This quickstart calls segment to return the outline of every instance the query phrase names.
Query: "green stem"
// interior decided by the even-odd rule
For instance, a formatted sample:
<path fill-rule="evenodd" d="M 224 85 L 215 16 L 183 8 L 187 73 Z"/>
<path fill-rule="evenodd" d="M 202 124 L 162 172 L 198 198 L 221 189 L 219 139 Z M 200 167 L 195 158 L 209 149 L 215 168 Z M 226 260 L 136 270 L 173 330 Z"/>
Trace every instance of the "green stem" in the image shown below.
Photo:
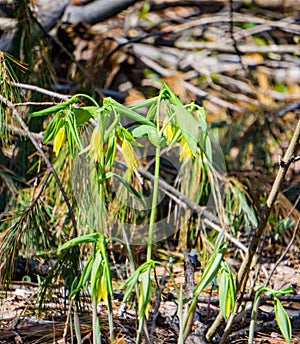
<path fill-rule="evenodd" d="M 84 94 L 77 94 L 72 97 L 72 98 L 77 97 L 83 97 L 89 99 L 95 106 L 100 108 L 100 105 L 96 102 L 97 101 L 88 95 Z"/>
<path fill-rule="evenodd" d="M 99 321 L 97 313 L 97 302 L 96 297 L 93 297 L 92 304 L 92 308 L 93 318 L 92 316 L 93 324 L 93 344 L 101 344 L 101 333 Z"/>
<path fill-rule="evenodd" d="M 249 335 L 248 344 L 253 344 L 254 340 L 255 330 L 255 326 L 258 313 L 258 310 L 260 302 L 260 296 L 256 297 L 258 298 L 255 297 L 255 299 L 253 303 L 253 306 L 251 316 L 251 320 L 249 330 Z"/>
<path fill-rule="evenodd" d="M 104 207 L 105 203 L 104 188 L 103 179 L 101 178 L 100 182 L 99 183 L 99 197 L 100 201 L 99 218 L 99 231 L 104 237 L 104 213 L 105 215 Z M 101 158 L 99 165 L 98 175 L 100 175 L 102 178 L 104 174 L 105 173 L 104 168 L 104 162 L 105 160 L 104 153 L 102 153 Z"/>
<path fill-rule="evenodd" d="M 141 318 L 139 322 L 139 326 L 137 332 L 136 344 L 140 344 L 141 342 L 143 330 L 144 322 L 144 318 L 145 317 Z"/>
<path fill-rule="evenodd" d="M 147 261 L 150 261 L 151 259 L 153 240 L 153 235 L 156 216 L 157 210 L 157 203 L 158 197 L 159 183 L 160 161 L 160 154 L 161 150 L 160 147 L 156 147 L 155 169 L 154 175 L 154 179 L 153 194 L 151 211 L 150 218 L 149 230 L 148 234 L 147 255 Z"/>
<path fill-rule="evenodd" d="M 99 196 L 101 201 L 100 201 L 99 218 L 99 232 L 103 235 L 104 235 L 103 220 L 103 215 L 104 211 L 103 207 L 104 201 L 104 188 L 103 181 L 101 181 L 99 185 Z"/>
<path fill-rule="evenodd" d="M 112 299 L 110 294 L 108 294 L 108 317 L 109 327 L 110 337 L 110 341 L 113 342 L 114 338 L 114 327 L 113 314 Z"/>

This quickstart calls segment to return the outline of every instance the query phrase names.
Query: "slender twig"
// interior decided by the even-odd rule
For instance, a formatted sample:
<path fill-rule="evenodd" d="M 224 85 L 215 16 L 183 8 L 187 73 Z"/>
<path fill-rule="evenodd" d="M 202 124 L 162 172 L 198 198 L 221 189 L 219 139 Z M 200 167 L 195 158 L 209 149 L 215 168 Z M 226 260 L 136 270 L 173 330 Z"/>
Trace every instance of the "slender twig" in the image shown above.
<path fill-rule="evenodd" d="M 292 53 L 299 54 L 300 50 L 299 46 L 291 44 L 284 44 L 280 45 L 270 44 L 272 45 L 261 46 L 239 45 L 239 50 L 241 54 L 256 53 L 264 54 L 273 53 L 283 54 Z M 236 49 L 231 45 L 223 44 L 219 42 L 195 42 L 183 41 L 181 40 L 174 43 L 177 48 L 190 50 L 207 49 L 216 51 L 221 52 L 231 53 L 235 53 Z"/>
<path fill-rule="evenodd" d="M 22 102 L 24 103 L 20 102 L 22 103 L 14 103 L 15 108 L 16 107 L 23 106 L 51 106 L 59 104 L 56 102 Z"/>
<path fill-rule="evenodd" d="M 266 205 L 262 213 L 261 220 L 253 235 L 249 245 L 249 249 L 243 262 L 238 272 L 236 280 L 236 292 L 239 296 L 236 303 L 233 313 L 229 316 L 220 344 L 224 344 L 230 332 L 233 322 L 242 302 L 243 296 L 246 286 L 246 282 L 248 278 L 251 265 L 255 254 L 259 245 L 266 226 L 268 221 L 269 216 L 287 171 L 293 160 L 293 156 L 300 137 L 300 118 L 299 120 L 287 150 L 282 160 L 277 174 L 271 190 L 266 202 Z M 222 319 L 219 315 L 207 333 L 207 339 L 210 340 L 214 335 L 222 320 Z"/>
<path fill-rule="evenodd" d="M 277 28 L 287 32 L 291 32 L 296 34 L 300 34 L 300 25 L 295 24 L 285 21 L 287 20 L 274 21 L 256 17 L 248 15 L 238 14 L 233 15 L 233 22 L 247 23 L 251 22 L 255 24 L 264 24 L 272 27 L 273 28 Z M 231 20 L 228 16 L 220 15 L 210 16 L 204 17 L 197 19 L 191 20 L 172 28 L 172 31 L 166 30 L 169 33 L 177 33 L 182 32 L 193 27 L 197 27 L 210 24 L 217 23 L 227 23 Z"/>
<path fill-rule="evenodd" d="M 290 249 L 293 244 L 296 237 L 297 232 L 299 228 L 300 220 L 300 219 L 299 219 L 294 229 L 292 237 L 288 245 L 282 254 L 276 262 L 271 271 L 265 283 L 265 285 L 266 287 L 269 283 L 271 279 L 271 278 L 278 266 L 284 258 Z"/>
<path fill-rule="evenodd" d="M 46 89 L 33 85 L 21 83 L 12 83 L 13 86 L 24 89 L 30 90 L 43 94 L 47 95 L 54 98 L 60 99 L 65 101 L 71 97 L 70 95 L 63 95 Z"/>
<path fill-rule="evenodd" d="M 62 184 L 59 177 L 50 161 L 43 150 L 38 142 L 32 134 L 28 127 L 24 121 L 20 114 L 15 107 L 14 104 L 1 95 L 0 96 L 0 101 L 12 110 L 13 114 L 20 124 L 27 136 L 34 146 L 38 152 L 39 152 L 47 166 L 48 170 L 52 173 L 62 194 L 64 199 L 67 206 L 74 230 L 74 235 L 77 236 L 77 226 L 75 217 L 68 197 Z"/>

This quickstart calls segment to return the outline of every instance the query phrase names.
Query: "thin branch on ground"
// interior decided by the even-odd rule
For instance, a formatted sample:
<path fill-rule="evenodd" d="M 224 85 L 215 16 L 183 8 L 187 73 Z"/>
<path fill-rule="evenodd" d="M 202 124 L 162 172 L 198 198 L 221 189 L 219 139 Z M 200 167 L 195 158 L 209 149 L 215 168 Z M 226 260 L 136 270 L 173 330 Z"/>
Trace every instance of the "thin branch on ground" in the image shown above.
<path fill-rule="evenodd" d="M 271 45 L 263 46 L 259 46 L 239 45 L 239 50 L 241 54 L 257 53 L 262 54 L 274 53 L 281 54 L 293 53 L 298 54 L 300 53 L 300 46 L 296 46 L 292 44 L 291 45 L 287 44 L 277 45 L 273 44 Z M 221 52 L 231 53 L 235 53 L 236 51 L 234 47 L 229 45 L 218 42 L 196 42 L 182 41 L 178 41 L 174 43 L 177 48 L 190 50 L 201 49 L 207 49 L 216 51 Z"/>

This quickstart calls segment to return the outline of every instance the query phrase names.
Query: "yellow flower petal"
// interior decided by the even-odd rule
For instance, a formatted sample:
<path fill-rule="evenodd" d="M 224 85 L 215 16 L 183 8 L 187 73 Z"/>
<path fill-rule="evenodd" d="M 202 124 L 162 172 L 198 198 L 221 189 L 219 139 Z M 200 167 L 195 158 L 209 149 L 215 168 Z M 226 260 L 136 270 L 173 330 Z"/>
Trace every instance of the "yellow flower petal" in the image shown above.
<path fill-rule="evenodd" d="M 91 155 L 93 160 L 96 162 L 100 162 L 103 150 L 102 134 L 101 130 L 97 125 L 94 130 L 91 137 L 90 146 L 89 155 Z"/>
<path fill-rule="evenodd" d="M 179 160 L 184 162 L 185 161 L 189 158 L 193 158 L 193 156 L 192 152 L 189 147 L 187 142 L 186 141 L 184 137 L 183 136 L 180 142 L 180 156 Z"/>
<path fill-rule="evenodd" d="M 165 127 L 163 131 L 164 136 L 167 138 L 167 142 L 166 142 L 168 146 L 170 144 L 173 138 L 174 134 L 174 129 L 171 123 L 169 121 Z"/>
<path fill-rule="evenodd" d="M 123 156 L 124 156 L 125 162 L 128 168 L 131 169 L 138 166 L 134 156 L 134 152 L 132 146 L 130 142 L 126 140 L 124 140 L 122 144 Z"/>
<path fill-rule="evenodd" d="M 53 146 L 53 151 L 57 156 L 62 146 L 65 141 L 66 137 L 65 128 L 63 127 L 61 128 L 60 128 L 54 139 Z"/>
<path fill-rule="evenodd" d="M 99 303 L 102 299 L 104 303 L 106 305 L 108 305 L 108 294 L 106 286 L 105 276 L 103 274 L 100 279 L 98 294 L 98 301 Z"/>

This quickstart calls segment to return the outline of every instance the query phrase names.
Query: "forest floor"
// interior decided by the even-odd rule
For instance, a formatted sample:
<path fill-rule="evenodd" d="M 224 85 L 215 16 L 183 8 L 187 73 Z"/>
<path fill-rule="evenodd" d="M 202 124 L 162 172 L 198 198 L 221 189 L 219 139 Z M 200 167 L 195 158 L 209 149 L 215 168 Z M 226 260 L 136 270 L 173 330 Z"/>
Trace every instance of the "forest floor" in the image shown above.
<path fill-rule="evenodd" d="M 51 295 L 40 312 L 37 301 L 40 289 L 37 283 L 22 281 L 12 283 L 6 296 L 2 298 L 0 338 L 0 344 L 17 343 L 76 343 L 74 331 L 74 325 L 68 313 L 69 301 L 65 301 L 62 288 L 53 287 L 50 293 Z M 149 332 L 153 343 L 177 343 L 178 335 L 177 303 L 174 301 L 175 293 L 173 284 L 166 279 L 164 287 L 156 293 L 152 301 L 148 323 Z M 300 343 L 300 265 L 296 252 L 285 259 L 277 268 L 271 280 L 271 284 L 274 289 L 280 289 L 292 285 L 294 289 L 293 293 L 280 298 L 292 322 L 293 335 L 292 344 Z M 262 298 L 257 321 L 257 332 L 254 343 L 286 343 L 276 324 L 272 297 L 266 296 Z M 134 310 L 122 308 L 122 294 L 116 290 L 113 302 L 113 310 L 116 339 L 113 343 L 135 343 L 136 321 L 136 314 Z M 197 314 L 198 319 L 192 325 L 191 334 L 185 343 L 202 343 L 196 333 L 200 321 L 206 325 L 212 323 L 218 312 L 218 292 L 208 288 L 201 295 L 199 299 Z M 243 320 L 236 324 L 228 339 L 228 343 L 247 343 L 250 320 L 251 300 L 251 295 L 245 295 L 245 312 Z M 91 306 L 88 296 L 86 300 L 81 299 L 80 320 L 82 343 L 91 343 L 92 338 L 91 329 Z M 100 304 L 98 309 L 100 318 L 103 343 L 108 343 L 109 330 L 107 319 L 107 310 L 105 304 Z M 184 276 L 183 257 L 176 253 L 177 263 L 172 267 L 177 287 L 184 284 Z M 262 283 L 268 276 L 274 264 L 267 261 L 260 266 L 261 272 L 259 279 Z M 164 277 L 164 269 L 157 269 L 157 279 Z M 199 278 L 201 272 L 195 272 L 195 281 Z"/>

